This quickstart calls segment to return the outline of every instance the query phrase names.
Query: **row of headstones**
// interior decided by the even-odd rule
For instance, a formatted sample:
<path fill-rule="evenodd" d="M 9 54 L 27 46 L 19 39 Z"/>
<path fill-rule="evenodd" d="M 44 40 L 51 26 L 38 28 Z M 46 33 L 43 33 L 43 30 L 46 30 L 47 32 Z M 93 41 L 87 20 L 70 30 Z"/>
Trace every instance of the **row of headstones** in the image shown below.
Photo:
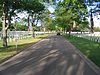
<path fill-rule="evenodd" d="M 23 39 L 32 37 L 32 32 L 24 31 L 11 31 L 6 35 L 8 35 L 7 40 L 9 42 L 13 42 L 14 41 Z M 2 40 L 2 33 L 0 31 L 0 40 Z"/>
<path fill-rule="evenodd" d="M 85 34 L 73 34 L 73 36 L 84 38 L 95 42 L 100 42 L 100 36 L 91 35 L 89 36 Z"/>
<path fill-rule="evenodd" d="M 7 41 L 9 42 L 13 42 L 14 41 L 23 39 L 32 37 L 33 36 L 33 32 L 31 31 L 12 31 L 8 32 L 7 36 L 8 34 Z M 35 32 L 35 34 L 34 32 L 35 36 L 46 34 L 50 33 L 52 32 Z M 2 40 L 2 32 L 0 32 L 0 40 Z"/>

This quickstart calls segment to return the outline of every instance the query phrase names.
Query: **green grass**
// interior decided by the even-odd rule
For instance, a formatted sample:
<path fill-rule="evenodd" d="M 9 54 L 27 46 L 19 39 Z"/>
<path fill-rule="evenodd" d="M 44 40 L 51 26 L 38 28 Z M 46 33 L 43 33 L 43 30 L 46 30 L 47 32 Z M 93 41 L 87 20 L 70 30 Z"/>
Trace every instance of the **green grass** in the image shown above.
<path fill-rule="evenodd" d="M 0 60 L 1 60 L 7 57 L 11 56 L 20 51 L 31 44 L 32 43 L 34 43 L 48 36 L 48 34 L 44 34 L 46 35 L 38 35 L 37 37 L 33 38 L 28 38 L 20 40 L 18 40 L 18 48 L 16 50 L 16 42 L 12 42 L 8 43 L 10 45 L 6 48 L 3 48 L 2 46 L 2 42 L 0 40 Z"/>
<path fill-rule="evenodd" d="M 69 37 L 68 35 L 62 35 L 67 39 L 78 49 L 84 54 L 98 66 L 100 67 L 100 43 L 94 42 L 83 38 L 72 36 Z"/>

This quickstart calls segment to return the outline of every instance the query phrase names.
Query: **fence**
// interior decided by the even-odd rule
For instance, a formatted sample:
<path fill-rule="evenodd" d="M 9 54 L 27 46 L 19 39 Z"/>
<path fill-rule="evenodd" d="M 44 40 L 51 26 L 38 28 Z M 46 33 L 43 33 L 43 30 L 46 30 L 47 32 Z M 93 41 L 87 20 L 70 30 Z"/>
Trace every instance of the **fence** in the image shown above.
<path fill-rule="evenodd" d="M 96 32 L 92 33 L 86 32 L 82 34 L 79 32 L 80 33 L 72 32 L 71 36 L 72 35 L 77 37 L 81 37 L 92 41 L 99 42 L 100 42 L 100 32 Z"/>

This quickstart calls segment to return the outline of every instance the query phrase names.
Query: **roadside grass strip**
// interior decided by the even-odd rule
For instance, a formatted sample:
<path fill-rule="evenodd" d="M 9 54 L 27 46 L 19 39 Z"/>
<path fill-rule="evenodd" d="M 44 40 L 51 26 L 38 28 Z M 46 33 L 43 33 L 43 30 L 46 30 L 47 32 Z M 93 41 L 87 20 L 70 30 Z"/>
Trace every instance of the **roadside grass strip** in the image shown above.
<path fill-rule="evenodd" d="M 78 49 L 88 58 L 92 61 L 99 67 L 100 67 L 100 43 L 89 40 L 81 37 L 71 36 L 70 37 L 67 35 L 62 35 L 68 40 Z"/>
<path fill-rule="evenodd" d="M 33 43 L 37 42 L 42 39 L 48 36 L 48 34 L 43 34 L 45 35 L 38 35 L 37 37 L 33 38 L 33 37 L 19 40 L 17 42 L 17 49 L 16 46 L 16 41 L 10 42 L 8 43 L 8 47 L 7 48 L 3 48 L 2 45 L 2 41 L 0 41 L 0 60 L 4 59 L 13 55 L 17 53 L 18 52 L 19 52 L 25 48 L 26 47 Z"/>

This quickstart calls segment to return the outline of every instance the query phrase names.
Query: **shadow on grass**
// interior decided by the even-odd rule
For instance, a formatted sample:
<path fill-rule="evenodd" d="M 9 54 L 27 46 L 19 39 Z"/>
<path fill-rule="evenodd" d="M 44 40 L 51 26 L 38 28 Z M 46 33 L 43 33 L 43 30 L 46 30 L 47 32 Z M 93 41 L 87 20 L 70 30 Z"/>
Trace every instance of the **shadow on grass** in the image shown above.
<path fill-rule="evenodd" d="M 64 35 L 65 38 L 69 40 L 72 44 L 84 54 L 97 65 L 100 67 L 100 43 L 94 42 L 83 38 L 72 36 L 68 37 L 68 35 Z"/>
<path fill-rule="evenodd" d="M 17 54 L 24 50 L 29 46 L 32 46 L 30 45 L 35 43 L 28 43 L 26 44 L 18 45 L 18 46 L 17 50 L 15 45 L 8 46 L 7 48 L 2 48 L 2 50 L 0 50 L 0 63 L 1 63 L 7 60 Z"/>
<path fill-rule="evenodd" d="M 5 48 L 6 47 L 0 47 L 0 52 L 3 51 L 12 49 L 16 49 L 16 45 L 9 45 L 9 46 Z M 18 48 L 25 46 L 24 47 L 33 43 L 34 43 L 34 41 L 30 43 L 26 43 L 24 44 L 18 45 Z M 46 38 L 46 36 L 45 38 L 42 34 L 42 36 L 36 37 L 36 39 L 40 40 Z M 37 40 L 36 42 L 38 42 Z M 15 42 L 14 44 L 16 44 Z M 35 38 L 34 37 L 34 39 L 35 39 Z M 25 40 L 25 39 L 24 38 L 24 40 Z M 27 40 L 28 40 L 28 39 L 27 38 Z"/>
<path fill-rule="evenodd" d="M 27 48 L 28 47 L 32 45 L 42 39 L 46 37 L 47 36 L 39 36 L 35 38 L 30 39 L 32 40 L 28 39 L 30 40 L 26 39 L 22 39 L 25 40 L 26 40 L 26 42 L 22 41 L 19 41 L 24 43 L 22 44 L 18 44 L 16 49 L 16 43 L 12 43 L 12 44 L 5 48 L 4 47 L 0 47 L 0 60 L 11 57 L 11 56 L 15 55 L 20 52 Z M 33 41 L 33 39 L 34 39 L 34 40 Z M 34 41 L 35 40 L 37 41 Z"/>
<path fill-rule="evenodd" d="M 0 49 L 0 53 L 1 52 L 7 51 L 7 52 L 11 51 L 16 50 L 16 46 L 17 45 L 11 45 L 9 46 L 5 48 L 6 47 L 1 47 Z M 17 49 L 17 50 L 24 47 L 28 46 L 34 43 L 33 41 L 33 43 L 29 43 L 18 45 L 17 46 L 18 46 Z"/>

